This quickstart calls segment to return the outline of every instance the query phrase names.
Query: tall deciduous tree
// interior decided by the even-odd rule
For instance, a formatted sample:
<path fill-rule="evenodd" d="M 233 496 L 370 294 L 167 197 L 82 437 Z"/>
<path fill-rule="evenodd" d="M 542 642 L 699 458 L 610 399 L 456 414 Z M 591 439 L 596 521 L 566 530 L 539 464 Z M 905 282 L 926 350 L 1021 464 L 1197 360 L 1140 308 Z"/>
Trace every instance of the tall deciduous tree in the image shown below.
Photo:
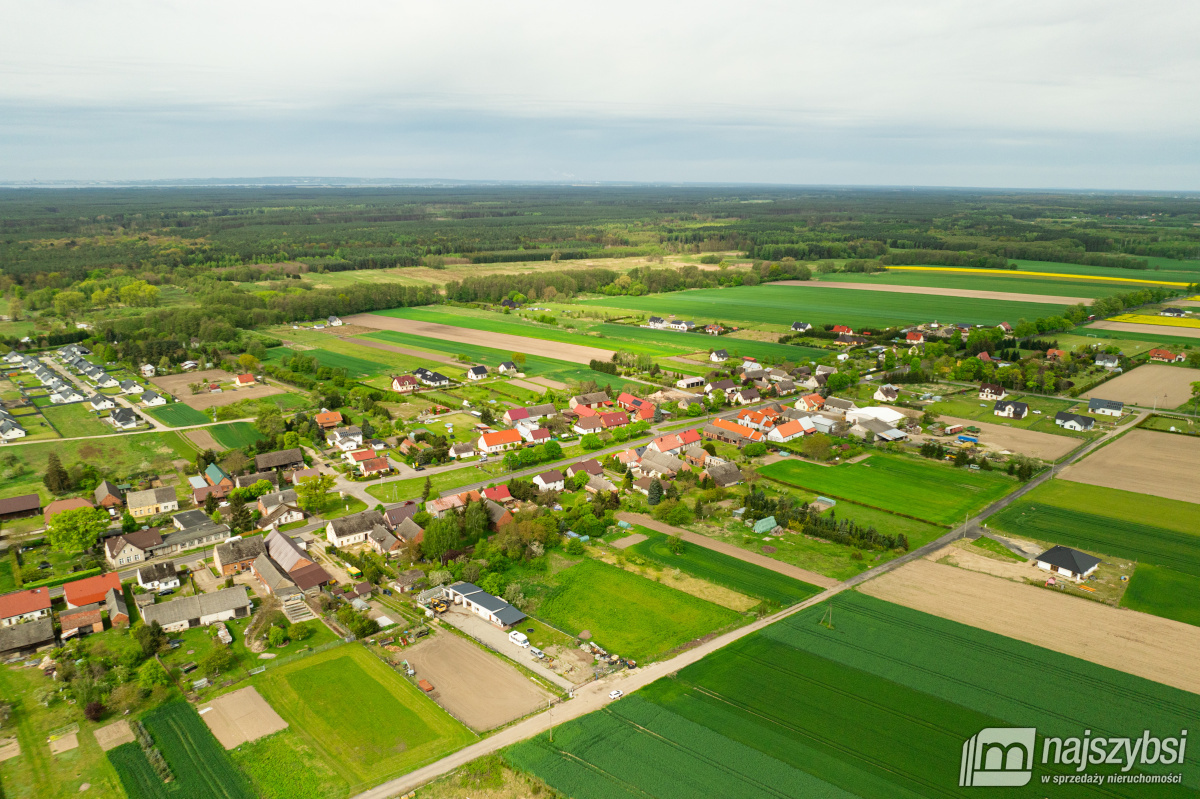
<path fill-rule="evenodd" d="M 60 512 L 52 518 L 47 536 L 53 549 L 62 552 L 83 552 L 95 546 L 100 536 L 108 526 L 109 519 L 105 511 L 94 508 L 79 508 Z"/>
<path fill-rule="evenodd" d="M 312 513 L 318 512 L 325 507 L 329 493 L 335 484 L 335 479 L 333 475 L 326 475 L 322 474 L 303 478 L 294 485 L 300 507 L 307 512 Z"/>

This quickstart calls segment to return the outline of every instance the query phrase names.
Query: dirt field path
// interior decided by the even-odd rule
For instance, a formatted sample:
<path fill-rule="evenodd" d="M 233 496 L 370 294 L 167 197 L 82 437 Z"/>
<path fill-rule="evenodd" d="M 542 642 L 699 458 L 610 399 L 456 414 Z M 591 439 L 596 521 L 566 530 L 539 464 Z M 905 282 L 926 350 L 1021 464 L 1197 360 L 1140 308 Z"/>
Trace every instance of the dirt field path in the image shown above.
<path fill-rule="evenodd" d="M 999 450 L 1009 450 L 1047 461 L 1054 461 L 1070 452 L 1082 444 L 1083 440 L 1067 436 L 1045 433 L 974 420 L 945 416 L 941 416 L 942 420 L 950 424 L 979 427 L 982 432 L 980 436 L 980 444 Z M 946 441 L 944 437 L 928 436 L 931 441 Z"/>
<path fill-rule="evenodd" d="M 389 330 L 454 342 L 464 343 L 584 364 L 588 364 L 592 360 L 611 360 L 614 351 L 578 345 L 541 340 L 536 338 L 462 328 L 436 323 L 422 322 L 372 314 L 361 314 L 346 319 L 347 323 L 378 329 Z"/>
<path fill-rule="evenodd" d="M 221 452 L 224 448 L 219 445 L 208 429 L 199 428 L 186 431 L 184 435 L 202 451 L 211 450 L 215 452 Z"/>
<path fill-rule="evenodd" d="M 839 585 L 839 581 L 714 539 L 665 524 L 641 514 L 619 512 L 616 518 L 669 535 L 681 535 L 685 541 L 744 561 L 822 588 L 829 588 Z"/>
<path fill-rule="evenodd" d="M 1200 650 L 1200 627 L 1123 609 L 922 559 L 863 584 L 860 590 L 868 595 L 1086 660 L 1195 693 L 1200 692 L 1200 662 L 1193 654 Z"/>
<path fill-rule="evenodd" d="M 1190 384 L 1200 380 L 1200 370 L 1158 363 L 1152 363 L 1139 366 L 1081 395 L 1084 400 L 1098 397 L 1146 407 L 1157 405 L 1161 408 L 1168 409 L 1180 407 L 1191 399 Z"/>
<path fill-rule="evenodd" d="M 1085 326 L 1089 328 L 1170 336 L 1200 338 L 1200 328 L 1179 327 L 1164 325 L 1156 325 L 1100 320 Z"/>
<path fill-rule="evenodd" d="M 453 715 L 477 733 L 489 730 L 546 707 L 546 702 L 552 695 L 525 677 L 514 667 L 451 632 L 444 632 L 408 650 L 404 655 L 416 672 L 416 678 L 428 680 L 434 687 L 431 697 Z"/>
<path fill-rule="evenodd" d="M 1117 441 L 1059 472 L 1059 477 L 1067 480 L 1191 502 L 1200 504 L 1200 479 L 1198 475 L 1200 460 L 1200 438 L 1169 433 L 1134 429 Z"/>
<path fill-rule="evenodd" d="M 777 281 L 775 285 L 782 285 L 848 289 L 898 293 L 985 299 L 1060 305 L 1082 304 L 1090 305 L 1094 298 L 1060 296 L 981 290 L 957 289 L 896 285 L 877 285 L 828 281 L 790 281 Z"/>
<path fill-rule="evenodd" d="M 459 362 L 450 357 L 423 351 L 405 348 L 364 338 L 347 338 L 346 340 L 358 345 L 371 348 L 420 358 L 449 365 L 462 366 Z"/>

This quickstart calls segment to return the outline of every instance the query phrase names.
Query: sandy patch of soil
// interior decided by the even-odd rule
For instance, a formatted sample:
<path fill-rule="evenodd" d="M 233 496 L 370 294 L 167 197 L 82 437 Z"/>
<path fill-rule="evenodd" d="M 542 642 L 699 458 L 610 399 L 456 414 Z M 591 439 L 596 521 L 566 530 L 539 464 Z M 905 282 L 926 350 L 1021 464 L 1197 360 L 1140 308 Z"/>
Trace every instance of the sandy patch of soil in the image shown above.
<path fill-rule="evenodd" d="M 1102 384 L 1080 396 L 1086 399 L 1096 397 L 1144 406 L 1156 406 L 1167 409 L 1180 407 L 1191 399 L 1190 384 L 1200 380 L 1200 370 L 1158 363 L 1150 363 L 1138 367 Z"/>
<path fill-rule="evenodd" d="M 190 430 L 184 431 L 185 436 L 203 451 L 208 449 L 218 453 L 224 449 L 216 441 L 207 428 L 199 428 Z"/>
<path fill-rule="evenodd" d="M 348 323 L 433 338 L 445 341 L 472 344 L 566 361 L 585 364 L 593 360 L 611 360 L 614 351 L 578 345 L 568 344 L 516 335 L 479 331 L 447 325 L 368 314 L 361 314 L 348 319 Z"/>
<path fill-rule="evenodd" d="M 59 754 L 76 749 L 79 745 L 77 733 L 71 733 L 60 738 L 48 742 L 48 746 L 52 754 Z"/>
<path fill-rule="evenodd" d="M 19 742 L 15 738 L 0 740 L 0 762 L 19 756 L 21 751 Z"/>
<path fill-rule="evenodd" d="M 287 393 L 282 389 L 268 384 L 255 384 L 254 386 L 233 390 L 224 390 L 220 393 L 211 393 L 192 395 L 190 391 L 176 396 L 184 403 L 198 410 L 204 410 L 214 407 L 222 407 L 249 399 L 258 399 L 280 394 Z"/>
<path fill-rule="evenodd" d="M 188 372 L 171 375 L 160 375 L 150 379 L 149 382 L 167 392 L 180 397 L 190 396 L 189 385 L 195 383 L 207 383 L 214 382 L 222 384 L 229 384 L 234 379 L 233 375 L 221 369 L 213 369 L 209 370 Z"/>
<path fill-rule="evenodd" d="M 925 612 L 1193 692 L 1200 692 L 1200 662 L 1193 653 L 1200 650 L 1200 628 L 1147 614 L 1130 611 L 985 574 L 919 559 L 860 586 L 864 593 Z"/>
<path fill-rule="evenodd" d="M 977 549 L 966 539 L 960 539 L 925 556 L 927 560 L 1020 582 L 1024 582 L 1028 578 L 1044 578 L 1045 574 L 1031 561 L 1020 562 L 990 557 Z"/>
<path fill-rule="evenodd" d="M 198 708 L 199 713 L 220 743 L 228 750 L 286 728 L 288 724 L 270 706 L 253 687 L 247 687 L 221 696 Z"/>
<path fill-rule="evenodd" d="M 521 379 L 510 379 L 508 382 L 513 385 L 541 393 L 545 393 L 548 387 L 544 385 Z"/>
<path fill-rule="evenodd" d="M 566 383 L 548 378 L 542 377 L 534 377 L 529 379 L 530 382 L 537 383 L 551 389 L 558 390 L 566 390 L 568 387 Z"/>
<path fill-rule="evenodd" d="M 1086 327 L 1104 330 L 1113 330 L 1126 332 L 1145 333 L 1168 336 L 1195 338 L 1200 338 L 1200 328 L 1195 328 L 1161 325 L 1157 325 L 1110 321 L 1101 320 L 1091 323 Z"/>
<path fill-rule="evenodd" d="M 1081 439 L 978 421 L 942 415 L 941 420 L 949 424 L 961 424 L 965 427 L 972 426 L 980 428 L 980 446 L 997 451 L 1006 450 L 1023 454 L 1046 461 L 1054 461 L 1072 451 L 1084 443 Z M 929 440 L 945 442 L 955 440 L 955 437 L 945 437 L 929 436 Z"/>
<path fill-rule="evenodd" d="M 647 536 L 639 533 L 635 533 L 611 543 L 611 546 L 618 549 L 625 549 L 647 540 Z"/>
<path fill-rule="evenodd" d="M 406 654 L 406 658 L 415 671 L 418 679 L 428 680 L 435 688 L 430 697 L 470 728 L 480 732 L 494 728 L 544 707 L 550 694 L 522 675 L 516 668 L 452 633 L 442 633 L 411 648 Z"/>
<path fill-rule="evenodd" d="M 1082 304 L 1089 305 L 1093 302 L 1093 298 L 1060 296 L 997 291 L 958 289 L 896 285 L 877 285 L 856 283 L 809 281 L 779 281 L 778 284 L 797 286 L 817 286 L 821 288 L 835 288 L 884 292 L 997 300 L 1060 305 Z"/>
<path fill-rule="evenodd" d="M 126 743 L 134 741 L 135 737 L 127 720 L 120 720 L 99 729 L 94 732 L 97 743 L 104 752 Z"/>
<path fill-rule="evenodd" d="M 1060 472 L 1059 477 L 1067 480 L 1191 502 L 1200 504 L 1200 481 L 1197 477 L 1197 465 L 1200 461 L 1200 438 L 1145 430 L 1132 430 L 1117 440 Z"/>

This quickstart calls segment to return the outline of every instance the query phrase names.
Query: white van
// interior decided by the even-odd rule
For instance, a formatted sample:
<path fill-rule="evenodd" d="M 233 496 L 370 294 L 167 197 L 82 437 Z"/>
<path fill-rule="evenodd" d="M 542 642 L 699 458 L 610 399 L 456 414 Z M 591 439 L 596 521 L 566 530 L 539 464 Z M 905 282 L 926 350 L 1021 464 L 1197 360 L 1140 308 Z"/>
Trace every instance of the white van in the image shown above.
<path fill-rule="evenodd" d="M 535 647 L 530 647 L 530 654 L 532 658 L 540 659 L 544 659 L 545 655 L 543 651 Z"/>
<path fill-rule="evenodd" d="M 509 633 L 509 641 L 516 645 L 523 648 L 528 648 L 530 645 L 529 641 L 526 635 L 518 631 L 513 631 Z"/>

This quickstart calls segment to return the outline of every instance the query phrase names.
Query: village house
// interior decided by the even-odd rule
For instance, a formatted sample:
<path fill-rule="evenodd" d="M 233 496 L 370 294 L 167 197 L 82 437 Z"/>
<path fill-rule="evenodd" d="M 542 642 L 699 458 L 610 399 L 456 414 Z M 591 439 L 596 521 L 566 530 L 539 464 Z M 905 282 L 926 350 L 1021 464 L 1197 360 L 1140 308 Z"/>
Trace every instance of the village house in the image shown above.
<path fill-rule="evenodd" d="M 705 326 L 704 331 L 707 335 L 718 336 L 724 332 L 724 327 L 719 324 L 712 323 Z"/>
<path fill-rule="evenodd" d="M 203 475 L 207 484 L 227 492 L 233 489 L 235 486 L 233 479 L 218 463 L 214 462 L 207 465 L 204 471 Z"/>
<path fill-rule="evenodd" d="M 90 407 L 95 411 L 111 410 L 115 408 L 117 404 L 109 397 L 98 393 L 89 400 Z"/>
<path fill-rule="evenodd" d="M 899 396 L 899 388 L 891 384 L 884 384 L 877 389 L 873 395 L 873 399 L 883 402 L 895 402 Z"/>
<path fill-rule="evenodd" d="M 923 345 L 925 342 L 924 334 L 920 331 L 910 331 L 906 333 L 906 344 L 911 346 L 914 345 Z"/>
<path fill-rule="evenodd" d="M 1176 354 L 1168 350 L 1160 348 L 1154 348 L 1149 351 L 1149 359 L 1153 361 L 1162 362 L 1185 362 L 1185 357 L 1182 353 Z"/>
<path fill-rule="evenodd" d="M 251 571 L 268 592 L 283 599 L 301 594 L 313 594 L 332 581 L 330 575 L 318 564 L 291 538 L 277 531 L 271 531 L 264 540 L 264 552 L 258 556 L 252 564 Z"/>
<path fill-rule="evenodd" d="M 488 369 L 482 365 L 478 365 L 469 368 L 466 373 L 469 380 L 479 380 L 488 377 Z"/>
<path fill-rule="evenodd" d="M 1046 357 L 1050 360 L 1061 361 L 1067 359 L 1068 353 L 1061 349 L 1050 348 L 1046 352 Z"/>
<path fill-rule="evenodd" d="M 1083 415 L 1071 413 L 1067 411 L 1059 411 L 1055 417 L 1055 423 L 1065 429 L 1075 431 L 1090 431 L 1094 426 L 1095 421 L 1093 418 Z"/>
<path fill-rule="evenodd" d="M 141 396 L 141 400 L 144 405 L 148 407 L 153 407 L 165 405 L 167 404 L 167 399 L 160 395 L 152 391 L 145 391 Z"/>
<path fill-rule="evenodd" d="M 65 511 L 82 509 L 87 508 L 89 509 L 94 507 L 90 501 L 84 498 L 78 497 L 52 501 L 46 506 L 43 512 L 44 523 L 49 526 L 56 515 Z"/>
<path fill-rule="evenodd" d="M 261 535 L 251 537 L 238 537 L 217 545 L 214 549 L 214 563 L 221 576 L 225 577 L 244 572 L 249 570 L 255 559 L 265 551 L 264 543 Z"/>
<path fill-rule="evenodd" d="M 1089 400 L 1088 411 L 1091 413 L 1116 417 L 1120 417 L 1123 413 L 1123 402 L 1103 399 L 1099 398 L 1093 398 Z"/>
<path fill-rule="evenodd" d="M 456 460 L 473 457 L 476 453 L 474 444 L 467 442 L 460 442 L 451 446 L 448 451 L 449 457 Z"/>
<path fill-rule="evenodd" d="M 327 539 L 336 547 L 341 548 L 365 542 L 367 533 L 376 525 L 384 526 L 384 520 L 382 515 L 379 511 L 371 509 L 329 521 L 326 527 Z"/>
<path fill-rule="evenodd" d="M 1159 314 L 1161 316 L 1179 318 L 1185 317 L 1188 313 L 1184 309 L 1176 307 L 1164 307 Z"/>
<path fill-rule="evenodd" d="M 552 490 L 561 491 L 565 489 L 565 479 L 562 473 L 558 470 L 551 470 L 544 473 L 536 475 L 532 480 L 533 484 L 538 487 L 540 491 L 548 491 Z"/>
<path fill-rule="evenodd" d="M 525 619 L 526 615 L 505 601 L 483 591 L 473 584 L 460 581 L 442 588 L 443 598 L 477 615 L 502 630 L 506 630 Z"/>
<path fill-rule="evenodd" d="M 120 491 L 116 485 L 107 479 L 103 479 L 96 487 L 93 492 L 93 497 L 97 506 L 108 509 L 123 507 L 124 502 Z"/>
<path fill-rule="evenodd" d="M 398 376 L 393 376 L 391 382 L 391 389 L 398 393 L 405 394 L 417 391 L 420 387 L 420 383 L 417 378 L 411 375 L 400 375 Z"/>
<path fill-rule="evenodd" d="M 126 501 L 129 513 L 135 518 L 141 518 L 150 517 L 178 510 L 179 505 L 174 487 L 165 486 L 142 491 L 132 492 L 126 495 Z"/>
<path fill-rule="evenodd" d="M 157 622 L 163 630 L 170 633 L 238 618 L 246 618 L 249 614 L 251 605 L 247 590 L 244 586 L 237 586 L 210 593 L 180 598 L 167 602 L 147 606 L 141 609 L 143 620 L 147 625 Z"/>
<path fill-rule="evenodd" d="M 648 450 L 643 453 L 640 460 L 634 468 L 635 475 L 642 477 L 672 478 L 688 467 L 685 461 L 677 457 Z"/>
<path fill-rule="evenodd" d="M 128 533 L 124 533 L 104 539 L 105 549 L 105 557 L 109 564 L 115 568 L 143 562 L 150 557 L 149 553 L 161 545 L 163 540 L 161 534 L 156 530 L 141 530 Z"/>
<path fill-rule="evenodd" d="M 159 591 L 178 588 L 181 584 L 175 564 L 169 560 L 157 563 L 147 565 L 137 568 L 136 573 L 137 583 L 143 588 L 149 591 Z"/>
<path fill-rule="evenodd" d="M 12 592 L 0 596 L 0 627 L 6 627 L 49 617 L 52 602 L 47 587 L 42 587 Z"/>
<path fill-rule="evenodd" d="M 120 381 L 119 385 L 122 394 L 141 394 L 145 389 L 134 381 L 128 380 Z"/>
<path fill-rule="evenodd" d="M 384 457 L 377 457 L 362 461 L 358 464 L 358 468 L 361 474 L 367 477 L 384 475 L 390 472 L 392 468 L 388 459 Z"/>
<path fill-rule="evenodd" d="M 297 493 L 292 488 L 263 495 L 259 499 L 257 505 L 261 515 L 258 526 L 263 529 L 275 528 L 302 520 L 307 516 L 299 506 Z"/>
<path fill-rule="evenodd" d="M 507 485 L 502 484 L 495 486 L 491 486 L 484 489 L 483 496 L 488 500 L 506 504 L 514 501 L 509 489 Z"/>
<path fill-rule="evenodd" d="M 779 443 L 784 443 L 816 432 L 816 427 L 809 418 L 801 420 L 790 420 L 775 426 L 766 433 L 767 440 Z"/>
<path fill-rule="evenodd" d="M 476 448 L 480 452 L 491 454 L 500 452 L 521 446 L 523 440 L 519 431 L 512 429 L 483 433 L 478 440 Z"/>
<path fill-rule="evenodd" d="M 715 349 L 710 354 L 710 361 L 716 363 L 722 363 L 728 360 L 729 356 L 725 349 Z"/>
<path fill-rule="evenodd" d="M 131 409 L 125 408 L 117 408 L 112 410 L 108 419 L 109 423 L 117 429 L 122 430 L 136 429 L 138 425 L 138 416 Z"/>
<path fill-rule="evenodd" d="M 790 328 L 792 332 L 804 333 L 812 331 L 812 325 L 805 322 L 793 322 Z"/>
<path fill-rule="evenodd" d="M 1114 370 L 1120 367 L 1120 360 L 1119 355 L 1106 353 L 1098 353 L 1095 358 L 1094 365 L 1102 367 L 1108 370 Z"/>
<path fill-rule="evenodd" d="M 473 490 L 428 501 L 425 506 L 425 511 L 435 518 L 442 518 L 447 514 L 455 511 L 466 506 L 467 502 L 481 501 L 482 495 L 478 492 Z"/>
<path fill-rule="evenodd" d="M 343 422 L 343 417 L 341 413 L 336 411 L 323 410 L 315 415 L 314 420 L 321 429 L 327 431 L 339 427 Z"/>
<path fill-rule="evenodd" d="M 326 439 L 330 445 L 344 452 L 363 447 L 363 434 L 361 428 L 357 426 L 346 426 L 327 432 Z"/>
<path fill-rule="evenodd" d="M 599 433 L 604 429 L 603 424 L 598 416 L 584 416 L 577 419 L 572 426 L 572 431 L 580 435 L 586 435 L 590 433 Z"/>
<path fill-rule="evenodd" d="M 647 400 L 622 392 L 617 398 L 616 403 L 619 407 L 628 412 L 633 417 L 643 420 L 650 420 L 653 418 L 656 408 L 655 404 Z"/>
<path fill-rule="evenodd" d="M 1018 420 L 1023 418 L 1028 414 L 1029 408 L 1025 402 L 1007 401 L 997 401 L 993 408 L 994 415 Z"/>
<path fill-rule="evenodd" d="M 760 432 L 724 419 L 715 419 L 703 429 L 702 434 L 704 438 L 716 440 L 732 444 L 740 448 L 747 443 L 765 440 L 764 435 Z"/>
<path fill-rule="evenodd" d="M 980 388 L 979 397 L 981 400 L 992 401 L 1004 400 L 1008 395 L 1007 389 L 997 384 L 989 383 L 983 383 Z"/>
<path fill-rule="evenodd" d="M 63 587 L 65 600 L 68 608 L 77 608 L 92 604 L 104 602 L 106 593 L 110 588 L 118 591 L 122 590 L 119 575 L 115 572 L 108 573 L 66 583 Z"/>
<path fill-rule="evenodd" d="M 497 372 L 504 375 L 511 375 L 519 373 L 521 371 L 513 361 L 503 361 L 497 368 Z"/>
<path fill-rule="evenodd" d="M 235 386 L 240 387 L 244 387 L 252 385 L 256 382 L 254 375 L 247 373 L 236 375 L 234 382 Z"/>
<path fill-rule="evenodd" d="M 757 388 L 748 387 L 737 391 L 734 396 L 734 401 L 740 405 L 745 405 L 761 401 L 762 398 Z"/>
<path fill-rule="evenodd" d="M 627 412 L 623 411 L 615 411 L 606 413 L 600 413 L 598 417 L 604 429 L 610 429 L 623 427 L 629 424 L 629 416 Z"/>
<path fill-rule="evenodd" d="M 234 477 L 234 488 L 247 488 L 255 485 L 260 482 L 265 481 L 278 489 L 278 476 L 276 472 L 272 471 L 261 471 Z"/>
<path fill-rule="evenodd" d="M 813 394 L 805 395 L 798 399 L 794 407 L 799 410 L 811 413 L 822 409 L 825 404 L 824 398 L 820 394 Z"/>
<path fill-rule="evenodd" d="M 1092 556 L 1074 549 L 1063 546 L 1055 546 L 1035 557 L 1035 561 L 1040 569 L 1079 582 L 1085 580 L 1095 572 L 1100 564 L 1100 560 Z"/>

